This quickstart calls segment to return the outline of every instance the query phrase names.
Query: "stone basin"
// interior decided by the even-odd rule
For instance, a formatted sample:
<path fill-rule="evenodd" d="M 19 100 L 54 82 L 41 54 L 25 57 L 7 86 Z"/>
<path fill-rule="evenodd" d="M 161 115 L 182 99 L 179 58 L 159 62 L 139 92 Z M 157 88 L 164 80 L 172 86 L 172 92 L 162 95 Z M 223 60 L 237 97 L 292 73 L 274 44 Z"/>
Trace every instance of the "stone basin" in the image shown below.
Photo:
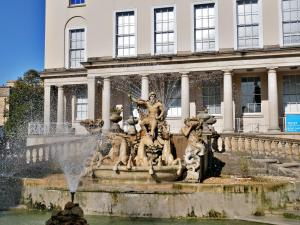
<path fill-rule="evenodd" d="M 149 174 L 149 167 L 136 167 L 136 166 L 129 169 L 128 170 L 126 166 L 120 166 L 118 167 L 118 171 L 113 171 L 113 166 L 103 165 L 98 168 L 94 170 L 94 174 L 95 178 L 97 178 L 105 180 L 112 180 L 138 182 L 157 182 L 155 183 L 165 182 L 176 181 L 179 177 L 177 174 L 178 169 L 179 171 L 179 166 L 153 166 L 154 174 L 152 175 Z"/>

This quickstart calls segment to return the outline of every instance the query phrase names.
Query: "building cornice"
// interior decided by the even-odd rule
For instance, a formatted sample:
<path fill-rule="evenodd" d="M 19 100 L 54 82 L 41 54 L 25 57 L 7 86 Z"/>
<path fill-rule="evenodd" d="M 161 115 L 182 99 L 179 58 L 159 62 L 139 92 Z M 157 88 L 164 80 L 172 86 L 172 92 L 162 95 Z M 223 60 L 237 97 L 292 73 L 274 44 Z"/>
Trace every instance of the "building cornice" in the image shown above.
<path fill-rule="evenodd" d="M 300 48 L 275 48 L 273 49 L 252 50 L 248 50 L 232 51 L 233 50 L 219 52 L 201 53 L 182 53 L 175 55 L 162 55 L 158 56 L 144 55 L 139 55 L 133 58 L 119 58 L 115 59 L 107 57 L 92 58 L 88 58 L 88 62 L 83 62 L 82 65 L 87 69 L 113 68 L 142 66 L 163 65 L 177 64 L 194 63 L 225 61 L 249 60 L 254 59 L 275 58 L 296 57 L 300 56 Z"/>
<path fill-rule="evenodd" d="M 69 77 L 80 77 L 87 76 L 87 70 L 83 68 L 77 69 L 72 69 L 58 68 L 55 68 L 51 69 L 46 69 L 42 72 L 40 74 L 41 78 L 48 78 Z"/>

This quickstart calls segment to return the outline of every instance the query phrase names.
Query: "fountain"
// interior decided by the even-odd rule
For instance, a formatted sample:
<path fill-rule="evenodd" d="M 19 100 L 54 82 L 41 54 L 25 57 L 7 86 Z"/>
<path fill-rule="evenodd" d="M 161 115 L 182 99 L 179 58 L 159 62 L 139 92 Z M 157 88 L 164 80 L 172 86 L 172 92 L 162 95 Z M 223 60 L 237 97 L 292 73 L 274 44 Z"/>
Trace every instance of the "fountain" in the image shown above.
<path fill-rule="evenodd" d="M 109 153 L 105 155 L 101 153 L 101 145 L 96 151 L 87 170 L 87 175 L 104 180 L 109 180 L 143 182 L 158 182 L 175 181 L 179 179 L 183 179 L 190 182 L 201 182 L 207 174 L 207 170 L 209 162 L 208 156 L 211 151 L 211 141 L 216 142 L 218 136 L 212 126 L 216 121 L 213 117 L 204 112 L 199 113 L 195 118 L 187 118 L 185 121 L 185 127 L 182 128 L 182 133 L 188 138 L 188 144 L 183 163 L 180 158 L 175 158 L 172 152 L 176 151 L 173 146 L 172 134 L 168 130 L 168 125 L 166 121 L 166 114 L 163 105 L 157 98 L 155 93 L 151 91 L 148 100 L 137 99 L 129 95 L 129 99 L 139 107 L 142 107 L 144 111 L 140 111 L 140 115 L 139 124 L 142 129 L 138 132 L 135 126 L 139 121 L 132 116 L 127 120 L 129 127 L 126 133 L 118 124 L 122 119 L 121 115 L 122 109 L 115 108 L 111 114 L 111 121 L 113 124 L 110 132 L 106 135 L 111 145 Z M 92 130 L 86 129 L 90 132 Z"/>

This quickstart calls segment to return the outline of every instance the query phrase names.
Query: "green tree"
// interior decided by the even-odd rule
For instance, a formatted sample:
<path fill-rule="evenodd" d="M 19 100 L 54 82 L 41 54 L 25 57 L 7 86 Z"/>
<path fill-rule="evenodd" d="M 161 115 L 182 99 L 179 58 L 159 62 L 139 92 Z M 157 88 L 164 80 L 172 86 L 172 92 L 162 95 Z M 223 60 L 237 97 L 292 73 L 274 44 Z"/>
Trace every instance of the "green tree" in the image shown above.
<path fill-rule="evenodd" d="M 9 141 L 11 147 L 15 148 L 23 146 L 25 143 L 27 135 L 28 125 L 29 122 L 39 122 L 43 121 L 43 104 L 44 100 L 43 89 L 43 85 L 39 75 L 37 71 L 33 70 L 28 70 L 23 76 L 17 80 L 14 87 L 12 88 L 10 96 L 8 101 L 9 105 L 9 114 L 8 119 L 5 125 L 5 133 L 6 137 Z"/>

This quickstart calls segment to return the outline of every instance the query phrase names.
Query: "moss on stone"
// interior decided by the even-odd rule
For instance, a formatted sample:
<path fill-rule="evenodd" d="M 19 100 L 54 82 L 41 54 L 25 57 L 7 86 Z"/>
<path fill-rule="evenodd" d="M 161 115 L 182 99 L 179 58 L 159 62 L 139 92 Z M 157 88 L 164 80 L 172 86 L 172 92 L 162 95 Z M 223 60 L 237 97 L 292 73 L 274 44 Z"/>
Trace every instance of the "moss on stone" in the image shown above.
<path fill-rule="evenodd" d="M 289 219 L 300 220 L 300 215 L 298 215 L 291 213 L 283 213 L 283 217 Z"/>

